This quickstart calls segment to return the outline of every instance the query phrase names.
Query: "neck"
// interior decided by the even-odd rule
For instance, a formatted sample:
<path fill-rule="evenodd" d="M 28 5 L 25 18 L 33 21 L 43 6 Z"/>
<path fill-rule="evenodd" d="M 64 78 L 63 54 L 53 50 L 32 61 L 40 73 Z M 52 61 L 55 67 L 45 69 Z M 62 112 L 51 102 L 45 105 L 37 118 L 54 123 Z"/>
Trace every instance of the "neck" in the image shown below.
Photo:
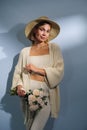
<path fill-rule="evenodd" d="M 42 49 L 43 48 L 44 49 L 48 47 L 48 43 L 42 42 L 40 43 L 35 43 L 34 42 L 33 47 L 36 47 L 38 49 Z"/>
<path fill-rule="evenodd" d="M 40 46 L 44 46 L 48 44 L 47 42 L 34 42 L 33 46 L 34 45 L 39 47 Z"/>

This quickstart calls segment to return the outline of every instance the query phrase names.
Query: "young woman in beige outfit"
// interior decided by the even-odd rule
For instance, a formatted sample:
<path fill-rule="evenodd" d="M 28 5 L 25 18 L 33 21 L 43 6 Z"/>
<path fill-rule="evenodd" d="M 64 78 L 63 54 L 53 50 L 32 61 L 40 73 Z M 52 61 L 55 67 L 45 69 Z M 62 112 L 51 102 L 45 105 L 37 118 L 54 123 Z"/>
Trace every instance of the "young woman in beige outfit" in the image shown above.
<path fill-rule="evenodd" d="M 43 130 L 44 127 L 51 113 L 51 117 L 57 118 L 56 117 L 58 116 L 59 106 L 59 97 L 60 99 L 59 92 L 59 84 L 61 81 L 63 77 L 64 73 L 64 65 L 63 58 L 61 52 L 61 51 L 58 45 L 54 43 L 50 43 L 49 41 L 53 39 L 59 34 L 60 30 L 60 28 L 58 24 L 48 18 L 43 16 L 30 22 L 26 25 L 25 32 L 26 37 L 32 42 L 32 46 L 28 47 L 25 48 L 21 50 L 18 62 L 15 68 L 12 85 L 11 90 L 11 91 L 14 90 L 20 98 L 21 100 L 23 113 L 24 113 L 25 122 L 27 130 Z M 34 117 L 32 117 L 32 113 L 29 108 L 28 104 L 26 104 L 25 98 L 24 98 L 27 92 L 29 92 L 29 90 L 40 89 L 38 88 L 42 88 L 46 94 L 48 98 L 47 99 L 47 105 L 46 105 L 36 113 Z"/>

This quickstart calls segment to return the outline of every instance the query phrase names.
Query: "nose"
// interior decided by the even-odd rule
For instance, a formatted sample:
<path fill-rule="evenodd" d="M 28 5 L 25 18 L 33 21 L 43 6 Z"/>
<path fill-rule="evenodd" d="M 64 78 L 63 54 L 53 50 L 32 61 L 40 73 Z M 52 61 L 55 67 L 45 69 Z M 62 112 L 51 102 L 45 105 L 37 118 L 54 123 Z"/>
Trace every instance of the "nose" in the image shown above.
<path fill-rule="evenodd" d="M 44 30 L 43 35 L 46 36 L 47 34 L 46 30 L 45 32 Z"/>

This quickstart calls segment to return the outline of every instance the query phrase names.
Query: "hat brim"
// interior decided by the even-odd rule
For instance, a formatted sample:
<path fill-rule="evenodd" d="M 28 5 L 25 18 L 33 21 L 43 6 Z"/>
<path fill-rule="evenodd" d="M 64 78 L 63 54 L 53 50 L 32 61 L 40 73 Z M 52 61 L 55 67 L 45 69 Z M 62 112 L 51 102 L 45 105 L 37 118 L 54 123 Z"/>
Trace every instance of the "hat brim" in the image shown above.
<path fill-rule="evenodd" d="M 30 41 L 31 39 L 31 38 L 30 34 L 32 30 L 38 23 L 42 21 L 46 21 L 50 23 L 51 23 L 52 26 L 50 34 L 48 41 L 49 39 L 49 41 L 54 39 L 59 33 L 60 31 L 60 27 L 57 23 L 53 21 L 48 19 L 43 19 L 45 18 L 41 19 L 43 18 L 39 18 L 37 19 L 36 19 L 28 23 L 25 28 L 25 35 Z"/>

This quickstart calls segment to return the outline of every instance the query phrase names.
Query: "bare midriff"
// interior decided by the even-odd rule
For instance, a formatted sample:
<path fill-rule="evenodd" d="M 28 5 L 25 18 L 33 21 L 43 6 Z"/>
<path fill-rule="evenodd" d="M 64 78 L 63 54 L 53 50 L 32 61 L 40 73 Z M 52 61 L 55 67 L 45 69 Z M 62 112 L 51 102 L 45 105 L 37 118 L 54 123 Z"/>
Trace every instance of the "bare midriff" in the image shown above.
<path fill-rule="evenodd" d="M 37 74 L 30 74 L 30 78 L 33 80 L 35 80 L 39 81 L 44 82 L 44 76 L 41 76 Z"/>
<path fill-rule="evenodd" d="M 37 48 L 36 46 L 32 46 L 30 52 L 30 56 L 36 56 L 45 55 L 49 54 L 49 48 L 47 44 L 46 47 Z M 37 74 L 30 74 L 30 78 L 33 80 L 35 80 L 39 81 L 44 82 L 44 76 Z"/>

